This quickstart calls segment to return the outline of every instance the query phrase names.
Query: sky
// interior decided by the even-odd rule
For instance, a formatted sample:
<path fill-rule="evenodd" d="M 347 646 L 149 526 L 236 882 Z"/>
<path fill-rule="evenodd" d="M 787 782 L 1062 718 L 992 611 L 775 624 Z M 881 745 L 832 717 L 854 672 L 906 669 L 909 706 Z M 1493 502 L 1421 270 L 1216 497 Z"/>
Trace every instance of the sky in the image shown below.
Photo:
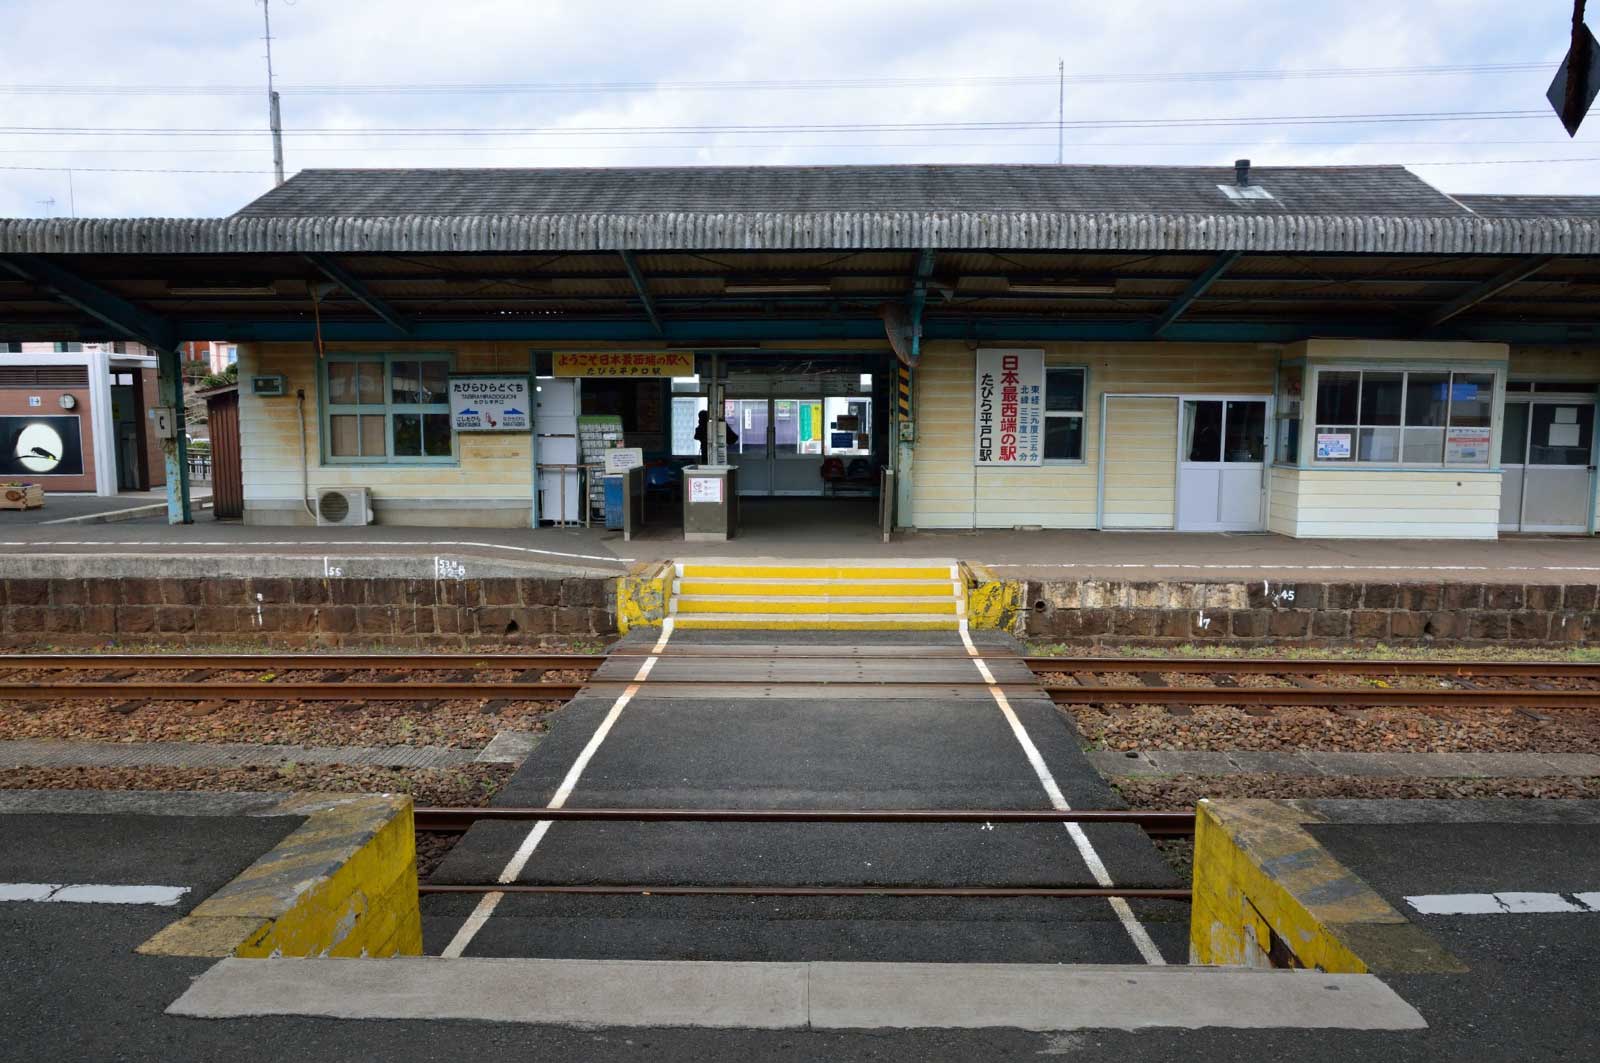
<path fill-rule="evenodd" d="M 1065 163 L 1225 165 L 1247 156 L 1257 165 L 1404 164 L 1445 192 L 1600 193 L 1600 106 L 1574 141 L 1551 113 L 1544 94 L 1570 39 L 1571 0 L 1043 0 L 733 0 L 295 0 L 270 5 L 288 174 L 303 168 L 1056 162 L 1058 116 Z M 0 0 L 0 216 L 221 216 L 272 188 L 261 0 Z M 1058 115 L 1058 62 L 1067 77 Z"/>

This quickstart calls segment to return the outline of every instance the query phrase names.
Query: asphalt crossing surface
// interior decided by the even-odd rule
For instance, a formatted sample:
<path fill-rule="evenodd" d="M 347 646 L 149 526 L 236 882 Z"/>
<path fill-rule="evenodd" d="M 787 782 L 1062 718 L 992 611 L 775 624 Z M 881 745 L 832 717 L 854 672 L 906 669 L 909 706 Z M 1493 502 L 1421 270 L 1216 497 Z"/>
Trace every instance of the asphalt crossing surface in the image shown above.
<path fill-rule="evenodd" d="M 788 698 L 778 683 L 767 697 L 727 696 L 708 685 L 703 696 L 652 697 L 648 681 L 616 718 L 564 803 L 569 807 L 828 808 L 1050 808 L 1048 795 L 1006 718 L 982 687 L 964 696 Z M 642 959 L 1140 963 L 1142 955 L 1109 902 L 1102 899 L 819 898 L 506 895 L 461 955 Z M 516 881 L 541 884 L 868 886 L 1095 886 L 1097 881 L 1065 827 L 1054 824 L 651 824 L 560 822 L 550 826 Z M 551 718 L 549 734 L 497 798 L 497 804 L 543 806 L 553 797 L 618 700 L 616 689 L 578 697 Z M 1047 698 L 1012 696 L 1011 706 L 1072 808 L 1124 807 L 1082 756 L 1075 732 Z M 674 648 L 747 643 L 754 652 L 777 640 L 813 652 L 864 645 L 906 648 L 882 660 L 903 671 L 903 657 L 921 649 L 961 655 L 960 639 L 943 633 L 734 635 L 725 631 L 674 633 L 664 651 L 675 675 L 700 665 L 710 677 L 720 662 L 673 658 Z M 494 882 L 530 831 L 531 822 L 474 826 L 432 876 L 435 882 Z M 1116 885 L 1165 888 L 1181 884 L 1138 827 L 1110 824 L 1085 831 Z M 1187 906 L 1169 902 L 1137 902 L 1131 907 L 1168 962 L 1182 962 L 1187 952 Z M 471 897 L 424 898 L 425 943 L 430 954 L 445 950 L 479 901 Z M 952 667 L 965 682 L 980 678 L 970 659 L 940 665 L 939 679 Z M 627 639 L 622 648 L 633 653 L 654 645 L 655 634 Z M 990 638 L 979 650 L 992 654 L 1015 653 L 1013 645 Z M 826 671 L 827 657 L 805 667 Z"/>

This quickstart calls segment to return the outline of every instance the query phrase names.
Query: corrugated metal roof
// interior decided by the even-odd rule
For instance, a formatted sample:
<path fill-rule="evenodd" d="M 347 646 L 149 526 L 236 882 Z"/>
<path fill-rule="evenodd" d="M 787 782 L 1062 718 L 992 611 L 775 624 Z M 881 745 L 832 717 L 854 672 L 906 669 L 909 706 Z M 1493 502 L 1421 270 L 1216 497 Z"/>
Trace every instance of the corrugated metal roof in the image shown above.
<path fill-rule="evenodd" d="M 989 165 L 845 165 L 832 166 L 402 169 L 306 169 L 242 209 L 235 217 L 303 217 L 372 218 L 399 214 L 441 216 L 580 214 L 639 215 L 699 213 L 966 212 L 1149 212 L 1174 213 L 1453 216 L 1462 213 L 1460 205 L 1401 166 L 1259 167 L 1249 170 L 1249 186 L 1265 193 L 1264 198 L 1230 198 L 1236 177 L 1233 167 Z"/>
<path fill-rule="evenodd" d="M 77 219 L 0 219 L 0 253 L 83 254 L 502 253 L 533 251 L 696 250 L 804 250 L 874 248 L 993 249 L 1083 251 L 1221 251 L 1384 254 L 1600 254 L 1600 217 L 1482 217 L 1463 212 L 1454 217 L 1383 215 L 1231 215 L 1211 214 L 942 211 L 912 212 L 843 211 L 839 212 L 485 215 L 467 218 L 410 215 L 380 218 Z"/>

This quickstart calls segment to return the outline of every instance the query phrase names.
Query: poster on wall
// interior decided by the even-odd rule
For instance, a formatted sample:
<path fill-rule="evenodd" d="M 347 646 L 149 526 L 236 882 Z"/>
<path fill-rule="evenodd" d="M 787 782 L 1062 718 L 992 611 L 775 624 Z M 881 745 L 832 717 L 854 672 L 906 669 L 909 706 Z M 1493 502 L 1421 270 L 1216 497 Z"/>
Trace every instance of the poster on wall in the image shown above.
<path fill-rule="evenodd" d="M 1351 455 L 1351 441 L 1352 437 L 1350 433 L 1318 433 L 1316 437 L 1315 456 L 1317 460 L 1334 460 L 1349 459 Z"/>
<path fill-rule="evenodd" d="M 1449 463 L 1483 464 L 1489 462 L 1490 438 L 1490 429 L 1486 427 L 1452 427 L 1447 430 L 1445 461 Z"/>
<path fill-rule="evenodd" d="M 452 427 L 455 432 L 528 432 L 531 425 L 528 379 L 524 376 L 452 376 L 449 380 L 449 399 Z"/>
<path fill-rule="evenodd" d="M 38 476 L 83 474 L 80 419 L 76 416 L 0 416 L 0 479 L 18 479 L 26 481 Z"/>
<path fill-rule="evenodd" d="M 1036 466 L 1042 464 L 1044 407 L 1044 375 L 1043 352 L 1039 350 L 981 349 L 976 352 L 975 464 L 995 466 Z"/>
<path fill-rule="evenodd" d="M 587 377 L 594 378 L 687 377 L 695 375 L 695 357 L 693 351 L 669 352 L 580 351 L 576 352 L 555 352 L 552 356 L 552 372 L 555 377 Z"/>

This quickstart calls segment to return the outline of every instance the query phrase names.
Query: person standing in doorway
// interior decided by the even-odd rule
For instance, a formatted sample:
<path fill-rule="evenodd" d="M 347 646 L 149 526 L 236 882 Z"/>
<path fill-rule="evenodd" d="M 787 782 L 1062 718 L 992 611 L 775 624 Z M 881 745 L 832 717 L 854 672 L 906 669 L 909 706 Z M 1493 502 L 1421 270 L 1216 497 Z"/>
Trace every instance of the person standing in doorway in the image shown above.
<path fill-rule="evenodd" d="M 694 437 L 699 444 L 701 465 L 710 464 L 709 431 L 708 427 L 709 419 L 708 411 L 700 410 Z M 731 447 L 738 443 L 739 438 L 733 426 L 724 422 L 725 437 L 727 444 Z"/>

